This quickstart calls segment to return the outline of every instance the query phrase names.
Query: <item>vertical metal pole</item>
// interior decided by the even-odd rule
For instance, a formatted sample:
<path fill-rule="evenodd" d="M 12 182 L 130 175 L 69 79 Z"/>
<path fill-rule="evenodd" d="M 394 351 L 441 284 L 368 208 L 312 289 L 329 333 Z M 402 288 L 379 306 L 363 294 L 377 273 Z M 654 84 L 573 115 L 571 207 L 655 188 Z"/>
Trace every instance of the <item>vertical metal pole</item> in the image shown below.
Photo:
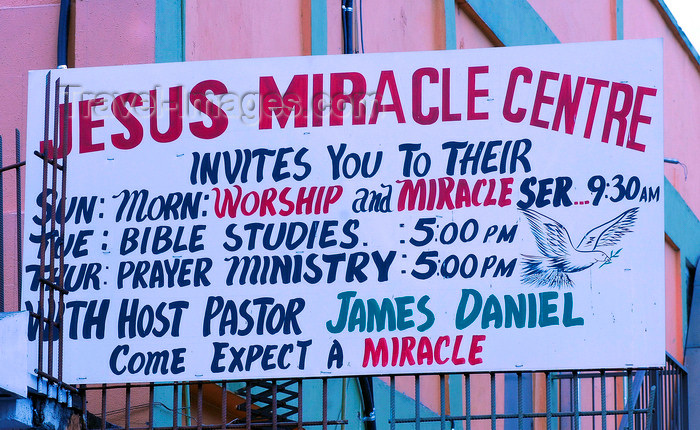
<path fill-rule="evenodd" d="M 175 382 L 173 389 L 173 413 L 172 428 L 173 430 L 177 428 L 179 424 L 179 385 Z"/>
<path fill-rule="evenodd" d="M 130 429 L 131 411 L 131 384 L 127 383 L 126 385 L 125 410 L 125 429 L 128 430 Z"/>
<path fill-rule="evenodd" d="M 21 213 L 22 206 L 21 191 L 21 169 L 19 165 L 20 161 L 20 131 L 15 129 L 16 164 L 19 166 L 16 169 L 16 189 L 17 221 L 17 271 L 18 277 L 17 281 L 18 295 L 18 311 L 22 309 L 22 239 L 21 234 L 22 230 Z"/>
<path fill-rule="evenodd" d="M 3 178 L 4 174 L 0 171 L 0 284 L 0 312 L 5 312 L 5 304 L 4 289 L 7 284 L 4 281 L 4 267 L 5 263 L 4 258 L 4 207 L 3 203 L 4 199 L 4 189 Z M 2 165 L 2 136 L 0 136 L 0 168 Z"/>
<path fill-rule="evenodd" d="M 200 381 L 197 385 L 197 429 L 200 430 L 202 429 L 203 415 L 203 385 Z"/>
<path fill-rule="evenodd" d="M 572 389 L 573 393 L 574 413 L 574 430 L 579 430 L 579 421 L 580 417 L 579 410 L 579 395 L 578 388 L 579 382 L 578 371 L 574 371 L 573 374 Z"/>
<path fill-rule="evenodd" d="M 56 230 L 57 203 L 56 198 L 57 171 L 59 126 L 59 100 L 60 78 L 55 80 L 54 99 L 54 110 L 53 141 L 51 147 L 51 157 L 53 162 L 51 167 L 52 185 L 52 195 L 51 222 L 49 248 L 49 281 L 51 285 L 49 287 L 49 317 L 50 323 L 48 337 L 48 374 L 54 377 L 53 368 L 54 332 L 54 321 L 58 322 L 56 307 L 54 284 L 55 284 L 55 268 L 56 234 L 53 234 Z"/>
<path fill-rule="evenodd" d="M 227 382 L 223 380 L 222 384 L 222 388 L 221 409 L 221 419 L 222 429 L 227 429 Z"/>
<path fill-rule="evenodd" d="M 445 430 L 445 423 L 446 409 L 445 405 L 446 401 L 445 388 L 445 375 L 441 374 L 439 377 L 440 383 L 440 429 Z"/>
<path fill-rule="evenodd" d="M 494 372 L 490 372 L 491 407 L 491 429 L 496 430 L 497 428 L 496 423 L 497 425 L 496 418 L 496 378 Z"/>
<path fill-rule="evenodd" d="M 277 410 L 278 406 L 277 395 L 278 389 L 277 384 L 277 380 L 273 380 L 272 383 L 272 406 L 271 404 L 272 410 L 272 426 L 273 430 L 276 430 L 278 425 L 278 412 Z"/>
<path fill-rule="evenodd" d="M 154 422 L 154 383 L 150 383 L 149 386 L 149 400 L 148 404 L 149 412 L 149 419 L 148 423 L 149 427 L 149 430 L 153 429 L 154 425 L 153 420 Z"/>
<path fill-rule="evenodd" d="M 322 382 L 322 397 L 323 395 L 322 402 L 322 425 L 323 430 L 327 430 L 328 426 L 328 379 L 323 377 Z"/>
<path fill-rule="evenodd" d="M 523 414 L 523 389 L 522 376 L 522 372 L 517 372 L 517 386 L 518 394 L 517 392 L 518 400 L 518 429 L 523 430 L 524 421 Z"/>
<path fill-rule="evenodd" d="M 668 365 L 666 364 L 662 371 L 663 390 L 664 396 L 663 409 L 662 407 L 664 422 L 663 420 L 664 429 L 671 427 L 671 415 L 669 409 L 670 400 L 669 399 L 670 395 L 669 393 L 671 388 L 670 385 L 668 371 Z"/>
<path fill-rule="evenodd" d="M 596 410 L 595 405 L 596 398 L 595 381 L 595 377 L 591 376 L 591 406 L 592 404 L 591 410 L 595 411 Z M 596 430 L 596 420 L 595 416 L 593 417 L 592 418 L 592 430 Z"/>
<path fill-rule="evenodd" d="M 685 430 L 689 429 L 688 390 L 688 375 L 680 373 L 680 380 L 681 384 L 680 393 L 681 398 L 680 401 L 679 406 L 681 409 L 682 429 Z"/>
<path fill-rule="evenodd" d="M 298 382 L 298 386 L 297 393 L 298 391 L 298 396 L 297 403 L 298 401 L 297 424 L 297 428 L 302 430 L 303 416 L 303 380 L 299 378 Z"/>
<path fill-rule="evenodd" d="M 59 294 L 58 322 L 59 326 L 58 365 L 58 377 L 59 381 L 63 381 L 63 321 L 65 308 L 64 295 L 64 285 L 65 269 L 64 265 L 65 243 L 65 235 L 66 193 L 67 173 L 68 169 L 67 162 L 67 142 L 69 94 L 69 88 L 67 85 L 64 91 L 64 117 L 63 132 L 61 137 L 62 147 L 62 168 L 61 201 L 60 244 L 59 273 L 58 286 L 60 287 Z"/>
<path fill-rule="evenodd" d="M 470 377 L 469 373 L 464 375 L 465 393 L 465 412 L 466 430 L 471 430 L 471 394 Z"/>
<path fill-rule="evenodd" d="M 420 401 L 421 403 L 420 394 L 420 375 L 415 375 L 414 389 L 415 405 L 415 429 L 420 430 L 421 422 Z"/>
<path fill-rule="evenodd" d="M 656 387 L 652 386 L 650 389 L 649 400 L 646 415 L 646 423 L 645 430 L 651 430 L 653 421 L 653 412 L 656 394 Z M 688 427 L 682 427 L 683 430 L 684 430 Z"/>
<path fill-rule="evenodd" d="M 632 372 L 631 368 L 626 370 L 627 382 L 627 423 L 625 428 L 628 430 L 632 430 L 633 416 L 633 410 L 634 406 L 632 396 L 633 398 L 632 385 Z"/>
<path fill-rule="evenodd" d="M 390 378 L 390 429 L 395 430 L 396 426 L 395 405 L 395 390 L 396 392 L 395 376 L 391 375 Z"/>
<path fill-rule="evenodd" d="M 47 192 L 47 176 L 48 172 L 47 153 L 49 124 L 50 94 L 50 78 L 51 72 L 48 72 L 46 77 L 45 110 L 44 133 L 44 146 L 42 154 L 43 155 L 42 194 L 41 232 L 40 247 L 40 262 L 39 273 L 40 279 L 44 279 L 45 273 L 46 228 Z M 39 283 L 39 301 L 38 305 L 39 325 L 38 358 L 38 372 L 43 371 L 43 354 L 44 310 L 44 284 Z"/>
<path fill-rule="evenodd" d="M 106 430 L 107 414 L 106 408 L 107 402 L 107 393 L 106 384 L 102 384 L 101 395 L 101 400 L 102 400 L 101 404 L 102 408 L 101 409 L 102 415 L 101 430 Z"/>
<path fill-rule="evenodd" d="M 546 378 L 546 424 L 547 430 L 552 430 L 552 407 L 553 409 L 552 400 L 552 377 L 551 372 L 545 372 Z"/>
<path fill-rule="evenodd" d="M 252 413 L 252 404 L 251 385 L 250 381 L 246 381 L 246 405 L 245 403 L 246 411 L 246 429 L 249 430 L 251 429 Z"/>
<path fill-rule="evenodd" d="M 607 430 L 607 406 L 606 379 L 605 371 L 603 370 L 601 373 L 601 408 L 602 426 L 602 430 Z"/>

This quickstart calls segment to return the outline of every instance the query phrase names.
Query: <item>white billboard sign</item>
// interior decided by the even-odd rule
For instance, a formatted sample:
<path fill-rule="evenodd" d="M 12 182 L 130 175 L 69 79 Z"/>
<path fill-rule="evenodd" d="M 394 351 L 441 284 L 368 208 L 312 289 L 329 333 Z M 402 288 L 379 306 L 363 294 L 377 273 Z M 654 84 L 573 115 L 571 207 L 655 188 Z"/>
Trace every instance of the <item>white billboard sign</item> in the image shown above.
<path fill-rule="evenodd" d="M 127 66 L 50 71 L 51 86 L 60 77 L 61 97 L 67 85 L 70 99 L 66 146 L 68 157 L 65 254 L 65 379 L 73 383 L 182 380 L 653 366 L 664 363 L 663 183 L 662 52 L 659 40 L 454 51 L 258 59 Z M 27 309 L 37 309 L 42 195 L 41 160 L 32 155 L 44 139 L 46 71 L 30 72 L 23 298 Z M 37 324 L 30 325 L 30 339 L 37 339 Z"/>

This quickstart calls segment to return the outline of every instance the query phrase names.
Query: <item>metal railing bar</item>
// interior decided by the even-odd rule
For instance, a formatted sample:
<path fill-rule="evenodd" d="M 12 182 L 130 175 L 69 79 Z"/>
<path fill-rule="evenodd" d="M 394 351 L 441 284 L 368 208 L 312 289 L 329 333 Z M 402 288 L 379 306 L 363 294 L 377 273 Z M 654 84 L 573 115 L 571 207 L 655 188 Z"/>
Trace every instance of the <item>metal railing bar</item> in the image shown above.
<path fill-rule="evenodd" d="M 517 419 L 520 415 L 516 413 L 505 413 L 493 415 L 489 414 L 453 415 L 446 415 L 445 420 L 464 421 L 468 419 L 475 420 L 489 420 L 493 418 L 497 420 L 510 419 Z M 550 415 L 545 412 L 533 412 L 531 413 L 523 412 L 523 419 L 534 418 L 546 418 Z M 569 418 L 574 417 L 574 412 L 568 412 L 559 411 L 555 412 L 551 412 L 551 417 L 556 418 Z M 592 417 L 601 416 L 601 411 L 579 411 L 579 417 Z M 627 408 L 620 410 L 608 410 L 607 415 L 625 416 L 630 412 Z M 421 422 L 437 422 L 442 418 L 438 416 L 432 417 L 422 417 Z M 416 418 L 410 417 L 405 418 L 396 418 L 396 423 L 408 423 L 413 422 Z M 642 414 L 647 412 L 647 407 L 643 408 L 634 408 L 632 411 L 634 415 Z"/>
<path fill-rule="evenodd" d="M 328 428 L 328 378 L 322 378 L 322 405 L 323 403 L 322 410 L 323 408 L 322 415 L 322 425 L 324 430 Z"/>
<path fill-rule="evenodd" d="M 523 383 L 522 372 L 517 372 L 517 386 L 518 406 L 517 404 L 518 410 L 518 430 L 524 430 L 524 422 L 523 399 Z"/>
<path fill-rule="evenodd" d="M 573 395 L 573 399 L 574 415 L 573 414 L 574 428 L 575 430 L 579 430 L 579 419 L 580 415 L 579 406 L 579 387 L 578 372 L 574 370 L 573 374 L 572 391 Z"/>
<path fill-rule="evenodd" d="M 471 430 L 471 391 L 470 374 L 464 374 L 465 399 L 465 414 L 466 424 L 467 430 Z"/>
<path fill-rule="evenodd" d="M 47 157 L 42 157 L 43 161 L 42 190 L 42 203 L 40 253 L 40 277 L 44 277 L 45 271 L 46 229 L 46 214 L 47 204 L 46 200 L 47 190 L 47 176 L 48 172 Z M 50 80 L 51 72 L 49 71 L 46 76 L 45 101 L 44 136 L 44 152 L 48 144 L 50 97 Z M 37 367 L 39 372 L 43 371 L 43 331 L 40 326 L 39 334 L 38 353 L 38 365 Z M 39 315 L 43 318 L 44 310 L 44 288 L 39 288 L 39 302 L 37 308 Z"/>
<path fill-rule="evenodd" d="M 4 240 L 0 240 L 0 280 L 2 283 L 2 287 L 0 287 L 0 312 L 5 312 L 4 281 L 4 268 L 5 264 L 4 257 Z M 4 188 L 3 179 L 2 175 L 0 175 L 0 232 L 4 232 Z M 2 136 L 0 136 L 0 165 L 2 165 Z"/>
<path fill-rule="evenodd" d="M 395 403 L 395 395 L 396 389 L 395 376 L 391 374 L 390 379 L 390 421 L 389 419 L 390 425 L 390 429 L 395 430 L 396 426 Z"/>
<path fill-rule="evenodd" d="M 102 418 L 101 423 L 101 429 L 104 430 L 106 429 L 107 415 L 107 386 L 106 384 L 102 384 L 101 389 L 102 390 L 101 394 L 101 408 L 102 412 L 101 417 Z"/>
<path fill-rule="evenodd" d="M 201 429 L 202 424 L 203 420 L 203 385 L 201 382 L 197 384 L 197 419 L 196 417 L 197 423 L 197 429 Z"/>
<path fill-rule="evenodd" d="M 303 380 L 299 380 L 298 383 L 298 393 L 297 402 L 298 406 L 297 419 L 298 429 L 301 429 L 303 425 Z"/>
<path fill-rule="evenodd" d="M 546 415 L 545 413 L 546 419 L 546 426 L 547 430 L 552 430 L 552 392 L 551 394 L 552 386 L 551 388 L 552 382 L 552 377 L 551 372 L 545 372 L 546 380 Z"/>
<path fill-rule="evenodd" d="M 19 161 L 13 164 L 1 167 L 0 168 L 0 173 L 11 170 L 19 170 L 19 168 L 26 165 L 26 161 L 23 161 L 19 162 Z M 20 131 L 16 129 L 17 134 Z M 2 140 L 0 135 L 0 141 Z"/>
<path fill-rule="evenodd" d="M 421 416 L 420 405 L 421 407 L 420 384 L 420 375 L 415 375 L 414 380 L 414 390 L 415 406 L 414 404 L 415 410 L 415 426 L 416 430 L 420 430 Z"/>
<path fill-rule="evenodd" d="M 607 405 L 606 380 L 607 376 L 604 370 L 600 372 L 601 376 L 601 422 L 602 430 L 607 430 Z M 595 404 L 593 408 L 595 410 Z"/>
<path fill-rule="evenodd" d="M 59 99 L 60 77 L 55 81 L 54 98 L 54 117 L 53 132 L 52 153 L 56 158 L 56 146 L 58 142 L 59 126 Z M 51 284 L 55 283 L 55 235 L 51 234 L 50 240 L 49 259 L 49 275 Z M 48 373 L 53 376 L 53 355 L 54 347 L 53 330 L 49 330 L 48 337 Z M 54 288 L 50 288 L 48 301 L 49 307 L 49 314 L 52 318 L 55 314 L 55 306 Z M 55 220 L 56 216 L 55 210 L 56 204 L 55 194 L 54 193 L 52 201 L 53 204 L 51 218 L 51 230 L 52 234 L 56 228 L 56 224 Z M 55 165 L 52 171 L 52 190 L 55 193 L 57 179 Z M 42 272 L 41 277 L 45 276 Z M 44 145 L 48 145 L 47 141 Z"/>
<path fill-rule="evenodd" d="M 58 385 L 61 388 L 71 392 L 75 394 L 79 394 L 79 390 L 75 386 L 67 384 L 59 380 L 55 377 L 49 374 L 44 371 L 36 369 L 36 372 L 39 377 L 46 379 L 50 383 Z"/>
<path fill-rule="evenodd" d="M 440 430 L 444 430 L 446 421 L 445 419 L 446 413 L 446 398 L 445 391 L 446 393 L 445 374 L 439 375 L 440 387 Z"/>
<path fill-rule="evenodd" d="M 35 155 L 44 161 L 45 164 L 50 165 L 55 168 L 62 171 L 64 170 L 65 166 L 59 163 L 57 159 L 51 157 L 47 154 L 43 154 L 43 153 L 36 150 L 35 149 L 34 154 Z"/>
<path fill-rule="evenodd" d="M 58 291 L 65 291 L 64 284 L 65 269 L 64 265 L 65 243 L 65 222 L 67 178 L 67 144 L 68 116 L 69 86 L 66 86 L 64 90 L 64 116 L 63 133 L 61 137 L 62 149 L 62 156 L 64 169 L 61 176 L 61 194 L 60 201 L 61 211 L 60 234 L 60 249 L 59 268 Z M 58 376 L 59 380 L 63 380 L 63 339 L 62 330 L 59 331 L 58 360 Z M 59 313 L 58 318 L 60 326 L 63 327 L 64 309 L 65 292 L 59 295 Z M 56 106 L 57 113 L 60 108 Z"/>
<path fill-rule="evenodd" d="M 491 429 L 496 430 L 497 426 L 496 425 L 496 417 L 497 413 L 496 408 L 496 378 L 494 372 L 490 372 L 490 376 L 491 404 Z"/>
<path fill-rule="evenodd" d="M 20 146 L 21 146 L 19 129 L 15 129 L 15 157 L 16 161 L 15 165 L 6 167 L 16 169 L 16 205 L 17 239 L 17 277 L 18 299 L 18 310 L 22 310 L 22 238 L 21 234 L 22 230 L 22 219 L 21 210 L 22 206 L 21 191 L 21 171 L 20 167 L 25 165 L 27 162 L 20 162 Z M 0 173 L 4 171 L 0 169 Z"/>

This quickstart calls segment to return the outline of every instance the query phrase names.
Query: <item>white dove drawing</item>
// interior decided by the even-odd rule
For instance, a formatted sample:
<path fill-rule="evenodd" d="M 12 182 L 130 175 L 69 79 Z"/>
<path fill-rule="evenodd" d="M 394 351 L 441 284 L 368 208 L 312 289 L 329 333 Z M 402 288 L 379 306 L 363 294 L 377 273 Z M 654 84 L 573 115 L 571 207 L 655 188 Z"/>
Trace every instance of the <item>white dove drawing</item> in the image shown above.
<path fill-rule="evenodd" d="M 631 231 L 637 217 L 638 207 L 626 210 L 611 220 L 592 229 L 585 234 L 577 246 L 573 246 L 570 236 L 567 230 L 561 223 L 538 212 L 530 209 L 521 210 L 528 221 L 540 252 L 542 256 L 523 255 L 521 279 L 523 283 L 535 286 L 570 287 L 574 285 L 568 274 L 583 271 L 598 262 L 610 263 L 610 257 L 605 252 L 598 250 L 602 247 L 612 246 L 618 243 L 623 235 Z"/>

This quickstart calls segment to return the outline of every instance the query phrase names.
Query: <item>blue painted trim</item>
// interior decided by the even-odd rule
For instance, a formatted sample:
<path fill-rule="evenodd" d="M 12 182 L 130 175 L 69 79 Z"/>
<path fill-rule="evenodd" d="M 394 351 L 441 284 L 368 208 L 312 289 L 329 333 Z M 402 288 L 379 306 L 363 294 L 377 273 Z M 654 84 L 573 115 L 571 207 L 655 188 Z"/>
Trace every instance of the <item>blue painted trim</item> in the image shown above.
<path fill-rule="evenodd" d="M 681 276 L 683 324 L 683 337 L 687 340 L 687 322 L 686 318 L 688 305 L 687 298 L 690 272 L 687 265 L 695 265 L 700 257 L 700 221 L 687 204 L 680 194 L 667 179 L 665 179 L 664 190 L 664 201 L 665 233 L 673 243 L 680 250 L 681 262 Z"/>
<path fill-rule="evenodd" d="M 659 8 L 665 15 L 664 17 L 672 27 L 671 30 L 675 32 L 677 36 L 680 40 L 688 54 L 694 59 L 696 67 L 700 67 L 700 56 L 678 23 L 668 7 L 663 0 L 654 0 Z"/>
<path fill-rule="evenodd" d="M 445 50 L 452 50 L 456 49 L 456 21 L 455 0 L 444 0 L 445 24 Z"/>
<path fill-rule="evenodd" d="M 464 415 L 463 408 L 464 401 L 463 398 L 463 392 L 464 382 L 462 374 L 451 374 L 447 376 L 449 385 L 449 395 L 450 415 L 457 416 Z"/>
<path fill-rule="evenodd" d="M 327 34 L 328 30 L 327 19 L 327 5 L 326 0 L 311 0 L 311 55 L 323 55 L 327 54 Z"/>
<path fill-rule="evenodd" d="M 624 40 L 624 0 L 616 0 L 616 36 L 617 40 Z"/>
<path fill-rule="evenodd" d="M 155 63 L 170 62 L 185 61 L 184 42 L 185 17 L 184 19 L 185 0 L 156 0 L 155 44 Z"/>
<path fill-rule="evenodd" d="M 526 0 L 467 0 L 468 5 L 489 28 L 498 39 L 506 46 L 530 45 L 559 43 L 558 39 L 545 22 Z"/>

